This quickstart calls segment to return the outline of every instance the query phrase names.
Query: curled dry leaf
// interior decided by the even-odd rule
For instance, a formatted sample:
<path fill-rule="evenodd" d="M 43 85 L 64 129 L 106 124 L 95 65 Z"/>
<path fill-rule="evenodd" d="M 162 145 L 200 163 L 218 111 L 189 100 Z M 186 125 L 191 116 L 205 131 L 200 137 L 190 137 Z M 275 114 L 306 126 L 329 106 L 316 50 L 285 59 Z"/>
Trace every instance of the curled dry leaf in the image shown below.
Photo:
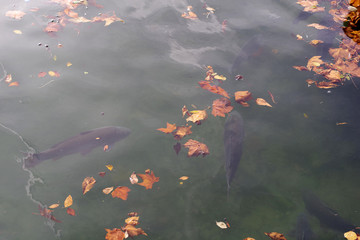
<path fill-rule="evenodd" d="M 200 122 L 207 119 L 207 114 L 206 109 L 204 110 L 194 110 L 190 112 L 191 114 L 186 120 L 187 122 L 190 121 L 195 123 L 199 125 L 202 123 Z"/>
<path fill-rule="evenodd" d="M 67 213 L 68 215 L 75 216 L 75 210 L 69 207 L 67 209 Z"/>
<path fill-rule="evenodd" d="M 108 229 L 104 229 L 108 232 L 107 233 L 105 237 L 106 240 L 123 240 L 125 238 L 125 234 L 122 230 L 117 228 L 113 228 L 112 230 Z"/>
<path fill-rule="evenodd" d="M 161 131 L 167 134 L 173 132 L 176 128 L 176 124 L 171 124 L 167 122 L 167 127 L 165 128 L 159 128 L 156 130 Z"/>
<path fill-rule="evenodd" d="M 128 188 L 128 187 L 123 186 L 117 187 L 111 194 L 113 198 L 120 198 L 124 200 L 127 200 L 128 195 L 128 192 L 132 191 Z"/>
<path fill-rule="evenodd" d="M 212 108 L 212 115 L 217 116 L 225 117 L 225 114 L 230 112 L 234 109 L 233 108 L 229 99 L 225 98 L 221 98 L 213 101 Z"/>
<path fill-rule="evenodd" d="M 209 154 L 209 151 L 207 146 L 203 143 L 199 142 L 195 140 L 190 139 L 184 144 L 184 148 L 185 147 L 189 149 L 188 154 L 189 157 L 197 156 L 202 155 L 203 157 Z"/>
<path fill-rule="evenodd" d="M 93 187 L 96 182 L 96 180 L 92 177 L 86 177 L 83 181 L 82 186 L 82 190 L 84 195 Z"/>
<path fill-rule="evenodd" d="M 235 95 L 235 101 L 239 103 L 245 107 L 247 107 L 250 105 L 246 102 L 252 99 L 252 95 L 251 92 L 247 91 L 238 91 L 234 93 Z"/>
<path fill-rule="evenodd" d="M 275 232 L 271 232 L 267 233 L 265 231 L 265 235 L 269 236 L 272 240 L 286 240 L 286 239 L 283 234 Z"/>
<path fill-rule="evenodd" d="M 223 222 L 220 222 L 216 221 L 216 224 L 219 228 L 224 229 L 228 228 L 227 224 Z"/>
<path fill-rule="evenodd" d="M 153 171 L 148 172 L 147 174 L 145 170 L 145 174 L 138 174 L 138 176 L 144 181 L 136 184 L 143 186 L 147 189 L 151 189 L 153 184 L 156 182 L 159 182 L 159 177 L 156 177 L 153 172 Z"/>
<path fill-rule="evenodd" d="M 64 207 L 66 208 L 70 207 L 73 203 L 73 200 L 71 195 L 67 195 L 69 196 L 65 199 L 64 203 Z"/>
<path fill-rule="evenodd" d="M 267 101 L 261 98 L 257 98 L 256 101 L 256 102 L 258 105 L 272 107 Z"/>
<path fill-rule="evenodd" d="M 131 217 L 130 217 L 126 219 L 125 218 L 125 223 L 131 225 L 136 226 L 138 224 L 139 216 L 133 216 Z"/>
<path fill-rule="evenodd" d="M 115 187 L 109 187 L 105 188 L 102 190 L 104 194 L 108 194 L 112 192 L 114 188 Z"/>
<path fill-rule="evenodd" d="M 138 179 L 135 172 L 133 172 L 129 178 L 129 179 L 132 185 L 133 184 L 138 183 Z"/>
<path fill-rule="evenodd" d="M 191 134 L 192 132 L 191 130 L 192 126 L 178 126 L 175 131 L 175 132 L 172 133 L 173 135 L 176 140 L 180 140 L 185 136 Z"/>
<path fill-rule="evenodd" d="M 138 236 L 139 235 L 143 235 L 147 236 L 147 234 L 140 228 L 136 228 L 132 225 L 127 225 L 122 229 L 127 232 L 130 237 Z"/>

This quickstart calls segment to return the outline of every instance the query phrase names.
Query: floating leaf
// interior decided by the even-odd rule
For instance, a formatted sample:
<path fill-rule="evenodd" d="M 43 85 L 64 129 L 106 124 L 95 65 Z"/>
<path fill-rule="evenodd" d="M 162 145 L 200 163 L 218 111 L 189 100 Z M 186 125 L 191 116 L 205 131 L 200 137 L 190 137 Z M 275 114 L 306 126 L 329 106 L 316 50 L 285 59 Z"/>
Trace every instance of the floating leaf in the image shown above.
<path fill-rule="evenodd" d="M 98 175 L 102 177 L 104 177 L 106 173 L 107 172 L 99 172 Z"/>
<path fill-rule="evenodd" d="M 175 132 L 172 133 L 173 135 L 176 140 L 180 140 L 185 136 L 191 134 L 192 132 L 191 130 L 192 126 L 178 126 L 175 131 Z"/>
<path fill-rule="evenodd" d="M 53 77 L 60 77 L 60 74 L 58 72 L 54 71 L 49 71 L 48 74 Z"/>
<path fill-rule="evenodd" d="M 178 141 L 173 147 L 173 148 L 177 155 L 178 155 L 179 151 L 180 153 L 181 147 L 181 145 Z"/>
<path fill-rule="evenodd" d="M 323 7 L 318 7 L 318 2 L 315 0 L 301 0 L 301 1 L 299 0 L 297 3 L 304 7 L 304 11 L 309 12 L 318 12 L 325 11 L 325 8 Z"/>
<path fill-rule="evenodd" d="M 129 179 L 132 185 L 133 184 L 138 183 L 138 179 L 135 172 L 133 172 L 129 178 Z"/>
<path fill-rule="evenodd" d="M 227 223 L 221 222 L 217 222 L 216 220 L 216 224 L 219 228 L 224 229 L 228 228 L 229 227 L 225 224 Z"/>
<path fill-rule="evenodd" d="M 267 101 L 261 98 L 257 98 L 256 101 L 256 102 L 258 105 L 272 107 Z"/>
<path fill-rule="evenodd" d="M 45 72 L 40 72 L 38 75 L 39 78 L 44 77 L 48 74 Z"/>
<path fill-rule="evenodd" d="M 159 182 L 159 177 L 156 177 L 152 170 L 150 173 L 146 173 L 146 171 L 145 170 L 145 174 L 136 174 L 144 181 L 136 184 L 143 186 L 147 189 L 151 189 L 153 184 L 156 182 Z"/>
<path fill-rule="evenodd" d="M 265 235 L 269 236 L 272 240 L 286 240 L 286 239 L 283 234 L 277 233 L 278 232 L 274 232 L 266 233 L 265 231 Z"/>
<path fill-rule="evenodd" d="M 239 103 L 245 107 L 247 107 L 250 105 L 246 102 L 252 99 L 252 95 L 251 92 L 247 91 L 238 91 L 234 93 L 235 95 L 235 101 Z"/>
<path fill-rule="evenodd" d="M 11 82 L 8 86 L 10 87 L 11 86 L 19 86 L 19 84 L 16 80 L 15 82 Z"/>
<path fill-rule="evenodd" d="M 186 120 L 187 122 L 190 121 L 195 123 L 199 125 L 200 124 L 202 123 L 200 122 L 207 119 L 207 114 L 206 110 L 194 110 L 190 112 L 191 114 Z"/>
<path fill-rule="evenodd" d="M 125 223 L 131 225 L 136 226 L 138 224 L 139 216 L 133 216 L 131 217 L 130 217 L 126 219 L 125 218 Z"/>
<path fill-rule="evenodd" d="M 66 208 L 70 207 L 73 203 L 73 200 L 71 195 L 67 195 L 69 196 L 65 199 L 64 203 L 64 207 Z"/>
<path fill-rule="evenodd" d="M 124 200 L 127 200 L 129 190 L 130 191 L 131 191 L 128 187 L 122 186 L 118 187 L 111 193 L 111 194 L 113 198 L 120 198 Z"/>
<path fill-rule="evenodd" d="M 140 228 L 136 228 L 132 225 L 127 225 L 122 229 L 127 232 L 129 236 L 133 238 L 134 236 L 143 235 L 147 236 L 147 234 Z"/>
<path fill-rule="evenodd" d="M 161 131 L 167 134 L 173 132 L 176 128 L 176 124 L 171 124 L 167 122 L 167 127 L 165 128 L 159 128 L 156 130 Z"/>
<path fill-rule="evenodd" d="M 187 8 L 187 12 L 185 12 L 180 16 L 187 19 L 197 19 L 197 15 L 193 12 L 192 11 L 192 6 L 188 6 Z"/>
<path fill-rule="evenodd" d="M 273 94 L 269 91 L 268 92 L 268 93 L 270 96 L 273 103 L 276 104 Z"/>
<path fill-rule="evenodd" d="M 104 229 L 108 232 L 107 233 L 105 237 L 106 240 L 123 240 L 125 238 L 125 234 L 122 230 L 117 228 L 113 228 L 112 230 L 108 229 Z"/>
<path fill-rule="evenodd" d="M 229 99 L 225 98 L 220 98 L 222 99 L 217 99 L 213 101 L 212 108 L 212 115 L 217 116 L 225 117 L 225 114 L 230 112 L 234 109 L 233 108 Z"/>
<path fill-rule="evenodd" d="M 45 206 L 43 209 L 40 205 L 38 206 L 39 210 L 40 213 L 38 214 L 34 213 L 32 213 L 37 215 L 41 214 L 40 215 L 46 218 L 56 222 L 61 223 L 61 221 L 56 219 L 51 213 L 54 211 L 49 209 L 48 210 Z"/>
<path fill-rule="evenodd" d="M 199 142 L 195 140 L 190 139 L 184 144 L 184 148 L 185 147 L 189 149 L 188 154 L 189 157 L 197 156 L 202 155 L 203 157 L 209 154 L 209 151 L 207 146 L 203 143 Z"/>
<path fill-rule="evenodd" d="M 320 59 L 322 57 L 320 56 L 314 56 L 308 60 L 307 68 L 310 70 L 312 70 L 315 66 L 315 68 L 320 66 L 321 65 L 325 63 Z"/>
<path fill-rule="evenodd" d="M 107 14 L 101 14 L 98 16 L 92 18 L 91 22 L 105 21 L 105 25 L 103 26 L 108 26 L 112 23 L 118 21 L 123 22 L 124 24 L 124 20 L 121 20 L 123 19 L 117 17 L 114 12 L 112 16 L 111 16 Z"/>
<path fill-rule="evenodd" d="M 56 203 L 58 204 L 53 204 L 48 207 L 51 209 L 53 209 L 59 207 L 60 204 Z"/>
<path fill-rule="evenodd" d="M 349 232 L 344 233 L 344 237 L 348 240 L 357 240 L 358 238 L 357 234 L 356 233 L 352 231 L 347 231 Z"/>
<path fill-rule="evenodd" d="M 22 31 L 20 30 L 13 30 L 14 33 L 20 35 L 22 34 Z"/>
<path fill-rule="evenodd" d="M 83 181 L 82 186 L 82 190 L 84 195 L 93 187 L 96 182 L 96 180 L 92 177 L 86 177 Z"/>
<path fill-rule="evenodd" d="M 105 145 L 103 149 L 105 152 L 109 151 L 109 145 Z M 110 169 L 110 171 L 111 171 L 111 170 Z"/>
<path fill-rule="evenodd" d="M 67 62 L 66 66 L 68 67 L 72 66 L 72 63 L 71 62 Z"/>
<path fill-rule="evenodd" d="M 313 27 L 320 30 L 325 29 L 332 30 L 331 28 L 315 23 L 313 23 L 311 24 L 306 25 L 309 27 Z"/>
<path fill-rule="evenodd" d="M 183 176 L 179 178 L 179 179 L 184 181 L 188 179 L 190 177 L 186 176 Z"/>
<path fill-rule="evenodd" d="M 336 124 L 337 126 L 341 125 L 345 125 L 349 123 L 346 122 L 337 122 Z"/>
<path fill-rule="evenodd" d="M 23 18 L 24 15 L 26 15 L 26 13 L 18 10 L 15 10 L 11 11 L 7 11 L 5 14 L 5 16 L 15 19 L 20 20 L 22 18 Z"/>
<path fill-rule="evenodd" d="M 10 74 L 6 75 L 5 81 L 6 83 L 10 83 L 12 80 L 12 76 L 13 75 Z"/>
<path fill-rule="evenodd" d="M 294 66 L 292 67 L 300 71 L 309 71 L 309 69 L 307 67 L 303 66 Z"/>
<path fill-rule="evenodd" d="M 324 41 L 320 40 L 312 40 L 312 42 L 311 40 L 309 44 L 313 45 L 314 46 L 315 46 L 321 43 L 324 43 Z"/>
<path fill-rule="evenodd" d="M 108 194 L 112 192 L 114 188 L 115 187 L 109 187 L 105 188 L 102 190 L 104 194 Z"/>
<path fill-rule="evenodd" d="M 75 216 L 75 210 L 69 207 L 67 209 L 67 213 L 68 215 Z"/>
<path fill-rule="evenodd" d="M 225 97 L 230 98 L 228 94 L 224 89 L 220 87 L 215 85 L 210 85 L 212 84 L 207 81 L 200 81 L 197 83 L 201 86 L 200 87 L 213 93 L 215 93 L 221 95 Z"/>
<path fill-rule="evenodd" d="M 112 171 L 113 169 L 113 165 L 104 165 L 109 169 L 107 170 Z"/>

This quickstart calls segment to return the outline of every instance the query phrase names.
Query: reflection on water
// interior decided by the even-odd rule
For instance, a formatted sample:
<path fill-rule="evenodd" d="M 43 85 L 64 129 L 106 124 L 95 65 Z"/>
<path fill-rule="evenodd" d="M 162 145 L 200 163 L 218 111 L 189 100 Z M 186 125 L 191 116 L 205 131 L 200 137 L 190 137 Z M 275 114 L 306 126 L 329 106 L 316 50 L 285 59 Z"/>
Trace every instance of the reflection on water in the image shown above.
<path fill-rule="evenodd" d="M 249 1 L 205 2 L 169 1 L 98 1 L 102 8 L 88 1 L 88 6 L 79 5 L 72 11 L 87 19 L 116 16 L 126 21 L 103 25 L 110 19 L 97 22 L 71 22 L 74 13 L 67 15 L 63 12 L 69 1 L 50 2 L 29 0 L 0 4 L 3 13 L 0 28 L 4 34 L 0 40 L 2 48 L 0 76 L 0 107 L 1 111 L 0 150 L 2 154 L 0 179 L 3 183 L 0 187 L 0 239 L 105 239 L 106 229 L 119 228 L 129 212 L 139 212 L 140 226 L 153 239 L 242 239 L 248 237 L 264 239 L 263 232 L 279 231 L 291 240 L 291 230 L 295 228 L 299 214 L 306 211 L 301 190 L 308 189 L 351 224 L 360 224 L 360 218 L 357 206 L 360 195 L 357 190 L 359 162 L 359 111 L 356 106 L 360 101 L 358 91 L 349 80 L 341 87 L 329 91 L 307 86 L 305 80 L 312 77 L 311 73 L 296 71 L 293 66 L 306 65 L 307 59 L 313 56 L 317 48 L 293 37 L 301 33 L 307 42 L 320 36 L 318 30 L 306 27 L 309 23 L 322 21 L 321 15 L 313 15 L 296 20 L 302 8 L 293 1 Z M 185 126 L 186 120 L 181 118 L 181 108 L 185 105 L 205 110 L 219 96 L 198 87 L 197 82 L 203 80 L 208 65 L 228 79 L 218 84 L 229 93 L 234 107 L 243 117 L 245 132 L 242 157 L 227 199 L 223 139 L 225 118 L 209 116 L 201 125 L 191 124 L 193 133 L 179 142 L 183 145 L 189 138 L 205 143 L 211 152 L 207 157 L 189 158 L 184 147 L 177 156 L 172 147 L 177 142 L 172 136 L 156 131 L 168 122 Z M 100 147 L 84 157 L 80 154 L 65 155 L 58 161 L 45 161 L 30 170 L 22 168 L 22 152 L 40 152 L 69 137 L 100 126 L 127 126 L 133 133 L 106 153 Z M 250 107 L 243 107 L 233 100 L 234 91 L 249 90 L 255 96 L 271 102 L 268 91 L 272 93 L 277 103 L 271 108 L 261 107 L 250 101 Z M 61 204 L 70 193 L 73 197 L 76 216 L 69 216 L 61 206 L 52 213 L 61 224 L 37 215 L 39 206 L 43 208 L 55 203 Z M 129 183 L 129 177 L 133 171 L 141 173 L 150 168 L 161 179 L 149 190 Z M 316 217 L 306 214 L 307 225 L 318 239 L 341 238 L 342 234 L 322 225 Z M 131 190 L 126 201 L 103 194 L 102 189 L 110 186 L 128 186 Z M 97 181 L 93 189 L 83 196 L 81 186 L 83 178 L 94 176 Z M 20 10 L 26 13 L 20 21 L 4 16 L 8 10 Z M 47 34 L 44 29 L 56 21 L 64 21 L 56 33 Z M 198 19 L 185 19 L 180 16 L 191 6 Z M 225 219 L 230 223 L 230 229 L 221 230 L 214 222 Z M 12 75 L 12 82 L 18 82 L 19 86 L 11 86 L 5 81 L 7 73 Z M 328 47 L 338 43 L 326 35 Z M 207 14 L 206 5 L 215 8 L 215 13 Z M 180 176 L 190 176 L 180 185 Z M 243 76 L 243 80 L 234 80 L 236 74 Z M 104 165 L 114 165 L 111 172 Z M 99 177 L 98 172 L 106 172 L 104 177 Z M 15 34 L 13 30 L 20 30 L 23 34 Z M 335 125 L 346 121 L 348 125 Z M 38 77 L 44 71 L 46 76 Z"/>

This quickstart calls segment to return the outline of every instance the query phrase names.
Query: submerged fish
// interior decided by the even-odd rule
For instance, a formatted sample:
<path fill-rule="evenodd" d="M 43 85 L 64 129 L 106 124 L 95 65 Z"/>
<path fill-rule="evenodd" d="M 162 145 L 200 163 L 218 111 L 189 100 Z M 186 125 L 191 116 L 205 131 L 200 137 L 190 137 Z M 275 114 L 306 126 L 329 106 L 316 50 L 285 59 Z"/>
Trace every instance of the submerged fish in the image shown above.
<path fill-rule="evenodd" d="M 52 159 L 56 160 L 65 156 L 77 153 L 82 153 L 80 154 L 85 155 L 90 152 L 95 148 L 101 146 L 105 147 L 106 145 L 110 146 L 112 144 L 125 138 L 131 133 L 130 129 L 123 127 L 107 126 L 105 127 L 99 128 L 84 132 L 63 141 L 40 153 L 31 154 L 25 158 L 24 163 L 26 168 L 33 167 L 45 160 Z"/>
<path fill-rule="evenodd" d="M 333 210 L 324 204 L 316 195 L 309 191 L 303 191 L 303 200 L 305 204 L 305 206 L 308 212 L 318 218 L 319 221 L 325 225 L 330 228 L 341 232 L 344 233 L 348 231 L 353 230 L 355 229 L 355 225 L 352 224 L 346 221 L 342 218 Z"/>
<path fill-rule="evenodd" d="M 225 123 L 224 132 L 224 136 L 225 158 L 225 165 L 227 184 L 227 191 L 229 192 L 230 187 L 230 183 L 231 183 L 235 175 L 242 153 L 242 147 L 244 136 L 244 126 L 243 120 L 240 114 L 236 111 L 232 111 L 228 116 Z"/>
<path fill-rule="evenodd" d="M 310 240 L 314 239 L 314 235 L 309 224 L 307 217 L 304 213 L 300 213 L 297 219 L 296 230 L 296 240 Z"/>

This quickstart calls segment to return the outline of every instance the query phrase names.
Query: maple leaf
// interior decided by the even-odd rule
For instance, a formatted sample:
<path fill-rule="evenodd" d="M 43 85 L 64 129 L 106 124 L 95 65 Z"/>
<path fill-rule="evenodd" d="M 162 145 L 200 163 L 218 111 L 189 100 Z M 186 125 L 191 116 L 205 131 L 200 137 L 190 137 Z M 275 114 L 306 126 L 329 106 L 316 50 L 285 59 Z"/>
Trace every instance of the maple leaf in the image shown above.
<path fill-rule="evenodd" d="M 69 207 L 73 204 L 73 200 L 71 195 L 67 195 L 69 196 L 65 199 L 64 203 L 64 207 L 66 208 Z"/>
<path fill-rule="evenodd" d="M 228 113 L 232 111 L 233 109 L 233 108 L 229 99 L 225 98 L 221 98 L 213 101 L 212 108 L 212 115 L 217 116 L 225 117 L 225 113 Z"/>
<path fill-rule="evenodd" d="M 82 183 L 82 187 L 83 195 L 84 195 L 93 187 L 96 182 L 96 180 L 92 177 L 88 177 L 84 178 L 84 179 Z"/>
<path fill-rule="evenodd" d="M 176 128 L 176 124 L 171 124 L 167 122 L 167 127 L 165 128 L 159 128 L 156 130 L 161 131 L 167 134 L 173 132 Z"/>
<path fill-rule="evenodd" d="M 286 240 L 286 239 L 283 234 L 277 233 L 278 232 L 274 232 L 266 233 L 265 231 L 265 235 L 269 236 L 272 240 Z"/>
<path fill-rule="evenodd" d="M 256 101 L 257 104 L 260 105 L 265 106 L 272 107 L 267 101 L 261 98 L 257 98 Z"/>
<path fill-rule="evenodd" d="M 209 152 L 208 148 L 205 144 L 192 139 L 190 139 L 184 144 L 184 148 L 185 147 L 189 149 L 188 154 L 189 157 L 197 156 L 202 155 L 203 157 L 209 154 Z"/>
<path fill-rule="evenodd" d="M 156 177 L 153 172 L 154 171 L 150 171 L 150 173 L 140 174 L 136 174 L 144 181 L 136 184 L 143 186 L 147 189 L 152 189 L 152 185 L 156 182 L 159 182 L 159 177 Z"/>
<path fill-rule="evenodd" d="M 67 214 L 73 216 L 77 215 L 75 214 L 75 210 L 69 207 L 67 209 Z"/>
<path fill-rule="evenodd" d="M 23 18 L 24 15 L 26 15 L 26 13 L 18 10 L 15 10 L 11 11 L 7 11 L 5 14 L 5 16 L 18 20 L 21 20 L 19 19 Z"/>
<path fill-rule="evenodd" d="M 238 91 L 234 93 L 235 97 L 235 101 L 239 103 L 245 107 L 247 107 L 250 105 L 246 102 L 252 99 L 252 95 L 251 92 L 247 91 Z"/>
<path fill-rule="evenodd" d="M 180 140 L 185 136 L 191 134 L 192 132 L 191 130 L 192 126 L 178 126 L 175 131 L 175 132 L 172 133 L 173 135 L 176 140 Z"/>
<path fill-rule="evenodd" d="M 106 240 L 123 240 L 125 238 L 125 234 L 122 230 L 117 228 L 113 228 L 112 230 L 108 229 L 104 229 L 108 232 L 107 233 L 105 237 Z"/>
<path fill-rule="evenodd" d="M 190 111 L 191 115 L 186 119 L 187 122 L 190 121 L 195 123 L 199 125 L 200 125 L 202 120 L 206 120 L 207 118 L 207 114 L 206 109 L 204 110 L 196 110 Z"/>
<path fill-rule="evenodd" d="M 304 11 L 309 12 L 318 12 L 325 11 L 325 8 L 323 7 L 318 7 L 318 2 L 315 0 L 304 0 L 296 2 L 300 5 L 304 7 Z"/>
<path fill-rule="evenodd" d="M 210 85 L 212 84 L 207 81 L 200 81 L 197 83 L 201 86 L 200 87 L 213 93 L 221 95 L 225 97 L 230 98 L 228 94 L 224 89 L 220 87 L 215 85 Z"/>
<path fill-rule="evenodd" d="M 130 237 L 138 236 L 139 235 L 143 235 L 147 236 L 147 234 L 140 228 L 136 228 L 132 225 L 127 225 L 122 229 L 127 232 Z"/>
<path fill-rule="evenodd" d="M 128 192 L 132 191 L 128 188 L 128 187 L 122 186 L 120 186 L 116 188 L 111 194 L 113 198 L 120 198 L 124 200 L 127 200 L 128 195 Z"/>

